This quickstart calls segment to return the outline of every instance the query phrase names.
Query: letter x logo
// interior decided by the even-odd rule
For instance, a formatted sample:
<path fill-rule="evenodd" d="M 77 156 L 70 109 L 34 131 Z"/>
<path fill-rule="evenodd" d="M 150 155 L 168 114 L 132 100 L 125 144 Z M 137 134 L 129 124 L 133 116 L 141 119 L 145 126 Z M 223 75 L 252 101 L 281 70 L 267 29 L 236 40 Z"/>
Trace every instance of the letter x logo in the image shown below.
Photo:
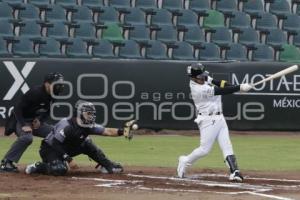
<path fill-rule="evenodd" d="M 31 71 L 36 63 L 37 62 L 26 62 L 26 63 L 20 73 L 16 67 L 13 62 L 9 61 L 5 61 L 4 64 L 12 76 L 15 80 L 15 81 L 3 99 L 4 100 L 11 100 L 15 95 L 20 88 L 23 93 L 26 93 L 29 89 L 29 87 L 25 81 Z"/>

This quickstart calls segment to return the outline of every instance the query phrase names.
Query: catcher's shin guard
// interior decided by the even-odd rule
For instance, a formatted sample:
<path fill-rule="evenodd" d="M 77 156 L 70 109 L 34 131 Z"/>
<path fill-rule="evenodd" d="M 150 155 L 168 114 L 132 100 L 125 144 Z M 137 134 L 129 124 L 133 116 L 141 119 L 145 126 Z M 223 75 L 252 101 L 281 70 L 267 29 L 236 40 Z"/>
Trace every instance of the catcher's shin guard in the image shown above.
<path fill-rule="evenodd" d="M 48 164 L 48 170 L 47 174 L 49 174 L 55 176 L 63 176 L 67 173 L 68 169 L 67 165 L 64 161 L 60 160 L 56 160 L 52 161 L 52 162 Z"/>
<path fill-rule="evenodd" d="M 113 173 L 113 164 L 105 155 L 102 150 L 95 145 L 92 141 L 93 140 L 89 140 L 91 139 L 85 141 L 83 146 L 84 152 L 87 155 L 98 164 L 96 167 L 97 169 L 99 165 L 103 166 L 108 172 L 109 173 Z"/>
<path fill-rule="evenodd" d="M 232 173 L 237 170 L 239 170 L 238 167 L 235 155 L 228 155 L 225 160 L 225 161 L 228 166 L 230 170 L 230 173 Z"/>

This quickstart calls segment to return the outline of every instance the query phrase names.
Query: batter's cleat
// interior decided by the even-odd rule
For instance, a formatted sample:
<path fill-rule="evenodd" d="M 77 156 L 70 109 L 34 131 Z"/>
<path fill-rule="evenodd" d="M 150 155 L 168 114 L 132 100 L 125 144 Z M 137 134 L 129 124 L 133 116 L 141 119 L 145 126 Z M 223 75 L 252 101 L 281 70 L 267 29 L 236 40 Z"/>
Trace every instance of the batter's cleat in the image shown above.
<path fill-rule="evenodd" d="M 237 182 L 243 182 L 244 179 L 239 170 L 235 170 L 231 175 L 230 173 L 229 179 L 230 181 Z"/>
<path fill-rule="evenodd" d="M 5 159 L 1 161 L 0 170 L 0 172 L 6 173 L 7 172 L 11 172 L 18 173 L 19 171 L 17 167 L 16 167 L 12 161 Z"/>
<path fill-rule="evenodd" d="M 27 165 L 26 170 L 25 168 L 25 173 L 29 175 L 35 173 L 37 169 L 36 164 L 37 163 L 32 163 L 34 164 Z"/>
<path fill-rule="evenodd" d="M 183 178 L 185 177 L 186 169 L 188 165 L 186 156 L 180 156 L 179 159 L 177 170 L 177 174 L 179 178 Z"/>

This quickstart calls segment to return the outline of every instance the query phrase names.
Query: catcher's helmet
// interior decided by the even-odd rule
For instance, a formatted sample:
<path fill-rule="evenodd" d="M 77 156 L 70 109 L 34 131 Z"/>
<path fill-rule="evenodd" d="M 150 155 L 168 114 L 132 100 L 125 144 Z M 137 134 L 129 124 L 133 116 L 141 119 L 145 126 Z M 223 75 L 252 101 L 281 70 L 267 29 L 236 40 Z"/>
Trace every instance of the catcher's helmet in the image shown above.
<path fill-rule="evenodd" d="M 83 127 L 93 127 L 95 123 L 96 119 L 96 111 L 95 107 L 92 102 L 83 101 L 79 100 L 75 105 L 76 115 L 80 120 L 80 121 L 79 125 Z"/>
<path fill-rule="evenodd" d="M 187 75 L 193 78 L 202 78 L 208 76 L 209 73 L 206 70 L 205 72 L 205 67 L 200 63 L 193 63 L 187 67 Z"/>
<path fill-rule="evenodd" d="M 45 76 L 44 80 L 45 84 L 46 82 L 51 84 L 55 82 L 55 84 L 53 88 L 53 92 L 55 95 L 59 95 L 62 91 L 63 93 L 64 85 L 62 84 L 64 80 L 64 78 L 62 74 L 57 72 L 52 72 L 54 73 L 50 73 Z"/>

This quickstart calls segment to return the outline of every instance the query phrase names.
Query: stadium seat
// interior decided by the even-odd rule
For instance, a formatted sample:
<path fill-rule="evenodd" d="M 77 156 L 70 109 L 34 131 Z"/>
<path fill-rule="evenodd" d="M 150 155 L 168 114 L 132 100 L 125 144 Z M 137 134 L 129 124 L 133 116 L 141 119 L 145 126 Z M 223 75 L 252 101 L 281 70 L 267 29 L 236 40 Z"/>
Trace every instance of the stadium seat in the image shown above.
<path fill-rule="evenodd" d="M 64 57 L 66 56 L 62 54 L 60 48 L 60 43 L 56 40 L 52 38 L 44 38 L 44 39 L 43 43 L 40 43 L 39 48 L 39 55 L 43 57 Z"/>
<path fill-rule="evenodd" d="M 296 9 L 296 14 L 299 15 L 300 15 L 300 6 L 298 5 Z"/>
<path fill-rule="evenodd" d="M 129 31 L 129 39 L 134 40 L 139 43 L 146 43 L 149 39 L 150 41 L 150 29 L 145 25 L 134 25 Z"/>
<path fill-rule="evenodd" d="M 203 27 L 207 28 L 224 27 L 225 19 L 223 14 L 217 11 L 213 10 L 211 10 L 207 11 L 207 13 L 208 15 L 204 18 Z"/>
<path fill-rule="evenodd" d="M 227 48 L 232 42 L 232 34 L 230 30 L 228 28 L 224 27 L 219 27 L 215 28 L 211 36 L 211 42 L 215 43 L 216 44 L 220 47 L 223 48 Z"/>
<path fill-rule="evenodd" d="M 274 57 L 274 51 L 270 46 L 263 44 L 258 44 L 260 45 L 256 45 L 254 51 L 253 49 L 252 61 L 262 61 L 267 62 L 271 61 L 270 62 L 275 60 Z"/>
<path fill-rule="evenodd" d="M 86 6 L 92 9 L 97 9 L 97 10 L 104 6 L 104 1 L 102 0 L 82 0 L 82 5 L 85 6 Z"/>
<path fill-rule="evenodd" d="M 101 10 L 100 14 L 98 16 L 98 23 L 115 23 L 119 22 L 119 13 L 112 7 L 103 7 Z"/>
<path fill-rule="evenodd" d="M 104 39 L 108 40 L 112 42 L 123 42 L 124 39 L 122 33 L 122 29 L 118 24 L 114 23 L 109 23 L 111 24 L 105 24 L 106 28 L 102 30 L 102 39 Z"/>
<path fill-rule="evenodd" d="M 162 8 L 166 9 L 172 12 L 176 12 L 183 9 L 183 5 L 182 0 L 162 0 Z"/>
<path fill-rule="evenodd" d="M 49 0 L 28 0 L 28 2 L 36 6 L 40 7 L 40 6 L 45 8 L 46 7 L 49 5 Z"/>
<path fill-rule="evenodd" d="M 286 31 L 290 34 L 295 35 L 293 34 L 297 34 L 297 33 L 300 29 L 300 17 L 298 15 L 294 14 L 289 14 L 285 17 L 287 18 L 283 20 L 283 25 L 282 29 Z"/>
<path fill-rule="evenodd" d="M 128 9 L 126 10 L 130 13 L 125 14 L 124 18 L 124 22 L 125 24 L 136 25 L 140 24 L 145 25 L 146 23 L 146 18 L 145 11 L 144 13 L 141 9 L 137 8 L 130 8 L 132 9 Z"/>
<path fill-rule="evenodd" d="M 77 58 L 88 58 L 92 57 L 92 56 L 88 54 L 87 47 L 87 46 L 86 42 L 85 42 L 79 38 L 76 38 L 69 41 L 72 43 L 67 45 L 66 53 L 68 57 Z"/>
<path fill-rule="evenodd" d="M 202 47 L 199 52 L 199 60 L 210 61 L 217 61 L 221 60 L 220 55 L 220 50 L 218 46 L 216 44 L 212 43 L 204 43 L 203 42 Z"/>
<path fill-rule="evenodd" d="M 121 58 L 136 59 L 140 59 L 142 58 L 141 53 L 140 46 L 135 41 L 131 40 L 126 40 L 128 41 L 125 41 L 123 46 L 120 46 L 119 53 L 119 57 Z"/>
<path fill-rule="evenodd" d="M 151 25 L 158 25 L 156 26 L 165 25 L 170 25 L 174 24 L 172 22 L 172 14 L 168 11 L 164 9 L 159 9 L 154 11 L 154 14 L 151 19 Z"/>
<path fill-rule="evenodd" d="M 243 12 L 239 11 L 234 11 L 232 13 L 229 25 L 230 28 L 234 30 L 233 31 L 239 30 L 250 27 L 251 21 L 251 19 L 249 15 Z"/>
<path fill-rule="evenodd" d="M 284 44 L 286 45 L 283 45 L 283 51 L 280 52 L 279 60 L 285 62 L 298 62 L 299 64 L 300 60 L 300 51 L 296 46 L 288 44 Z"/>
<path fill-rule="evenodd" d="M 22 0 L 2 0 L 2 1 L 7 3 L 15 9 L 17 9 L 25 2 Z"/>
<path fill-rule="evenodd" d="M 181 10 L 179 13 L 178 17 L 177 18 L 177 26 L 182 26 L 184 27 L 189 26 L 187 27 L 194 26 L 199 26 L 198 19 L 198 17 L 193 11 L 189 10 Z"/>
<path fill-rule="evenodd" d="M 270 5 L 269 12 L 276 15 L 280 18 L 282 18 L 286 16 L 286 15 L 291 13 L 291 8 L 289 2 L 286 0 L 273 0 L 273 1 Z"/>
<path fill-rule="evenodd" d="M 39 18 L 39 9 L 33 5 L 31 4 L 22 4 L 21 9 L 19 11 L 19 16 L 18 14 L 19 19 L 25 20 L 28 19 L 34 19 L 38 20 Z"/>
<path fill-rule="evenodd" d="M 193 46 L 186 42 L 180 42 L 175 45 L 177 46 L 173 48 L 172 59 L 175 60 L 195 60 L 196 58 L 194 56 L 194 51 Z"/>
<path fill-rule="evenodd" d="M 300 31 L 298 31 L 294 36 L 293 40 L 293 44 L 299 48 L 300 46 Z"/>
<path fill-rule="evenodd" d="M 217 0 L 216 6 L 217 10 L 221 12 L 226 16 L 226 15 L 230 15 L 235 11 L 237 11 L 238 4 L 237 0 Z"/>
<path fill-rule="evenodd" d="M 114 48 L 112 44 L 107 40 L 100 40 L 98 45 L 93 46 L 93 57 L 106 58 L 115 58 L 116 56 L 114 54 Z"/>
<path fill-rule="evenodd" d="M 92 22 L 93 20 L 93 14 L 92 9 L 91 11 L 88 7 L 84 6 L 80 6 L 76 7 L 76 8 L 75 12 L 72 12 L 72 20 L 73 22 L 82 21 L 87 21 Z"/>
<path fill-rule="evenodd" d="M 68 31 L 68 30 L 65 23 L 61 21 L 55 21 L 48 26 L 47 31 L 47 36 L 59 40 L 67 40 L 69 36 Z"/>
<path fill-rule="evenodd" d="M 109 0 L 108 3 L 109 1 L 109 6 L 113 7 L 117 9 L 119 9 L 130 8 L 131 6 L 131 0 Z"/>
<path fill-rule="evenodd" d="M 12 7 L 11 7 L 5 2 L 0 2 L 0 19 L 3 18 L 7 18 L 12 19 L 14 18 L 13 14 L 13 10 Z"/>
<path fill-rule="evenodd" d="M 89 22 L 81 21 L 83 22 L 78 22 L 74 32 L 75 37 L 78 37 L 82 39 L 92 40 L 96 38 L 96 29 L 94 24 L 90 22 Z"/>
<path fill-rule="evenodd" d="M 275 29 L 277 29 L 277 20 L 275 16 L 269 13 L 261 13 L 258 18 L 256 22 L 256 29 L 262 32 L 262 33 L 266 33 L 270 30 Z"/>
<path fill-rule="evenodd" d="M 49 5 L 46 12 L 45 13 L 45 19 L 48 21 L 52 21 L 50 22 L 57 21 L 66 21 L 67 18 L 66 17 L 67 14 L 65 9 L 59 5 Z"/>
<path fill-rule="evenodd" d="M 70 7 L 71 6 L 72 7 L 77 5 L 76 0 L 55 0 L 55 4 L 62 5 L 63 6 Z"/>
<path fill-rule="evenodd" d="M 256 30 L 251 28 L 245 28 L 247 29 L 242 29 L 242 31 L 239 36 L 239 43 L 240 43 L 248 47 L 249 48 L 251 48 L 255 46 L 260 43 L 259 38 L 259 36 Z"/>
<path fill-rule="evenodd" d="M 37 57 L 38 55 L 34 50 L 34 42 L 27 38 L 17 38 L 19 39 L 13 42 L 12 51 L 14 55 L 24 57 Z"/>
<path fill-rule="evenodd" d="M 282 30 L 278 29 L 273 29 L 275 30 L 270 30 L 270 31 L 267 35 L 266 40 L 266 44 L 267 44 L 273 47 L 275 50 L 281 48 L 281 46 L 287 43 L 287 36 Z"/>
<path fill-rule="evenodd" d="M 248 0 L 244 3 L 243 7 L 243 11 L 249 14 L 250 16 L 255 17 L 259 16 L 260 13 L 264 12 L 264 6 L 262 0 Z"/>
<path fill-rule="evenodd" d="M 8 36 L 14 36 L 13 27 L 13 23 L 12 23 L 7 19 L 1 19 L 0 17 L 0 35 L 1 37 Z"/>
<path fill-rule="evenodd" d="M 247 49 L 242 45 L 238 43 L 233 43 L 229 45 L 229 49 L 226 51 L 225 58 L 227 60 L 231 60 L 244 61 L 248 61 L 247 54 Z"/>
<path fill-rule="evenodd" d="M 157 1 L 155 0 L 136 0 L 135 5 L 135 7 L 139 8 L 147 12 L 150 11 L 156 10 L 158 8 L 157 3 Z"/>
<path fill-rule="evenodd" d="M 195 12 L 199 15 L 203 15 L 204 14 L 209 10 L 211 9 L 210 0 L 190 0 L 189 7 L 189 9 Z"/>
<path fill-rule="evenodd" d="M 12 55 L 12 54 L 8 52 L 7 45 L 6 41 L 1 37 L 0 38 L 0 57 L 11 57 Z"/>
<path fill-rule="evenodd" d="M 203 30 L 198 26 L 191 26 L 191 28 L 190 26 L 184 34 L 183 37 L 183 41 L 185 41 L 193 45 L 198 45 L 204 42 L 205 42 L 205 34 Z"/>
<path fill-rule="evenodd" d="M 156 39 L 162 42 L 167 43 L 173 43 L 177 41 L 178 39 L 177 31 L 174 26 L 170 25 L 163 25 L 165 26 L 161 26 L 156 33 Z"/>
<path fill-rule="evenodd" d="M 164 60 L 168 59 L 167 53 L 167 49 L 166 45 L 165 45 L 159 41 L 154 40 L 150 40 L 149 42 L 148 40 L 148 45 L 145 52 L 145 56 L 147 59 L 160 60 Z"/>
<path fill-rule="evenodd" d="M 21 37 L 26 38 L 34 39 L 36 38 L 40 38 L 42 36 L 41 33 L 41 26 L 34 20 L 24 20 L 26 21 L 22 21 L 19 32 Z"/>

